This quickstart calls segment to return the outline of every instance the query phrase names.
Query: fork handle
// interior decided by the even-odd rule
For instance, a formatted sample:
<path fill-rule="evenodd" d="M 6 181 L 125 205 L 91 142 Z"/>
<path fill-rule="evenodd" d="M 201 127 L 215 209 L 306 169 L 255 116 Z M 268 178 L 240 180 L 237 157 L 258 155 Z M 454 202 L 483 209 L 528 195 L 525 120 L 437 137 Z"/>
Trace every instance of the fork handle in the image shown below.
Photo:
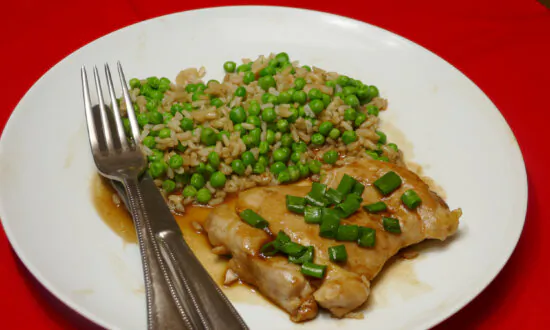
<path fill-rule="evenodd" d="M 188 315 L 175 298 L 180 294 L 181 289 L 176 287 L 170 276 L 170 271 L 161 256 L 161 251 L 153 233 L 151 225 L 151 215 L 146 208 L 143 199 L 143 195 L 139 185 L 139 181 L 137 177 L 135 178 L 124 178 L 123 183 L 126 194 L 127 207 L 132 215 L 138 238 L 139 247 L 141 254 L 144 277 L 146 295 L 147 315 L 147 326 L 149 330 L 166 329 L 201 329 L 200 325 L 195 323 L 192 318 Z"/>

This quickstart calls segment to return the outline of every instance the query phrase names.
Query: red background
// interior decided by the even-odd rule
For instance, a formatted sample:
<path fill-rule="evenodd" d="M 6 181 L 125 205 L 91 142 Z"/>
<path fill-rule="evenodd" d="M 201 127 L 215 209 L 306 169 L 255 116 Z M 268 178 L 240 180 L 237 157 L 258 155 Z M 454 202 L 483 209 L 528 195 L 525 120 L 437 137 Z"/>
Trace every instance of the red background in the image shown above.
<path fill-rule="evenodd" d="M 441 325 L 437 329 L 458 329 L 469 328 L 486 329 L 549 328 L 550 318 L 547 311 L 550 275 L 547 254 L 550 240 L 544 238 L 550 230 L 550 209 L 543 207 L 549 196 L 545 189 L 550 183 L 546 173 L 550 139 L 546 135 L 550 114 L 550 10 L 534 0 L 472 0 L 452 1 L 430 0 L 405 0 L 291 1 L 261 1 L 265 4 L 302 7 L 339 14 L 368 22 L 399 34 L 431 50 L 451 63 L 473 80 L 496 104 L 516 134 L 525 159 L 529 181 L 529 206 L 524 230 L 515 252 L 508 263 L 492 284 L 471 303 Z M 3 3 L 0 23 L 2 68 L 1 90 L 5 92 L 0 107 L 0 132 L 20 99 L 41 75 L 71 52 L 103 35 L 128 25 L 157 16 L 195 8 L 253 3 L 245 1 L 220 1 L 206 0 L 200 3 L 177 0 L 152 1 L 138 0 L 106 1 L 100 0 L 83 2 L 71 0 L 49 1 L 16 0 Z M 41 287 L 16 257 L 0 226 L 0 311 L 1 327 L 7 329 L 53 329 L 94 328 L 93 324 L 74 313 Z"/>

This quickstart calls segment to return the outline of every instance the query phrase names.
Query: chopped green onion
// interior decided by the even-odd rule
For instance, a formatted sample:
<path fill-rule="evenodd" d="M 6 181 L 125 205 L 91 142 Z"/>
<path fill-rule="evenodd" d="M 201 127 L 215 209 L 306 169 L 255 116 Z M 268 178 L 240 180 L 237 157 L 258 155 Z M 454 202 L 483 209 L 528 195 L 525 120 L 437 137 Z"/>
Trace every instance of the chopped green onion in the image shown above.
<path fill-rule="evenodd" d="M 421 204 L 422 200 L 414 190 L 411 189 L 404 192 L 401 197 L 402 202 L 410 209 L 413 210 L 415 209 Z"/>
<path fill-rule="evenodd" d="M 317 206 L 309 206 L 309 205 L 305 207 L 304 214 L 304 219 L 306 223 L 311 223 L 320 224 L 322 221 L 322 208 Z"/>
<path fill-rule="evenodd" d="M 359 227 L 356 225 L 340 225 L 338 228 L 336 236 L 336 240 L 341 241 L 356 241 L 359 237 Z"/>
<path fill-rule="evenodd" d="M 302 274 L 320 279 L 324 277 L 326 270 L 327 266 L 325 265 L 320 265 L 309 262 L 306 262 L 302 265 L 301 270 Z"/>
<path fill-rule="evenodd" d="M 351 193 L 355 194 L 359 196 L 363 196 L 362 195 L 365 189 L 365 187 L 362 183 L 358 182 L 356 182 L 353 187 Z"/>
<path fill-rule="evenodd" d="M 344 199 L 345 195 L 343 194 L 339 191 L 335 189 L 331 188 L 329 188 L 326 193 L 326 196 L 330 203 L 333 204 L 337 204 L 341 203 Z"/>
<path fill-rule="evenodd" d="M 305 208 L 306 202 L 305 198 L 296 196 L 286 195 L 286 206 L 289 211 L 300 214 L 303 214 Z"/>
<path fill-rule="evenodd" d="M 319 235 L 322 237 L 329 238 L 333 238 L 336 236 L 340 222 L 340 217 L 332 215 L 332 213 L 324 212 L 323 213 L 323 219 L 320 226 L 320 230 Z M 325 211 L 330 209 L 324 209 L 324 211 Z"/>
<path fill-rule="evenodd" d="M 314 247 L 312 246 L 308 246 L 305 251 L 302 255 L 298 257 L 290 256 L 288 258 L 289 261 L 296 264 L 303 264 L 307 262 L 311 262 L 313 261 L 314 253 Z"/>
<path fill-rule="evenodd" d="M 307 195 L 305 198 L 308 204 L 314 205 L 317 206 L 326 206 L 328 203 L 327 198 L 326 200 L 325 195 L 327 188 L 328 187 L 324 184 L 313 182 L 311 190 Z"/>
<path fill-rule="evenodd" d="M 263 229 L 267 227 L 268 226 L 268 222 L 255 212 L 254 211 L 250 209 L 246 209 L 239 214 L 242 219 L 247 223 L 253 227 Z"/>
<path fill-rule="evenodd" d="M 275 241 L 272 241 L 265 244 L 261 247 L 260 252 L 265 256 L 271 256 L 275 255 L 278 251 L 278 250 L 275 245 Z"/>
<path fill-rule="evenodd" d="M 305 251 L 306 247 L 294 242 L 288 242 L 282 246 L 279 250 L 285 254 L 290 255 L 288 256 L 298 257 L 302 255 Z"/>
<path fill-rule="evenodd" d="M 359 230 L 359 234 L 358 245 L 362 247 L 372 247 L 375 245 L 376 237 L 376 232 L 374 229 L 366 227 L 360 227 Z"/>
<path fill-rule="evenodd" d="M 385 196 L 390 194 L 397 189 L 401 185 L 402 181 L 401 177 L 393 171 L 389 171 L 377 180 L 374 182 L 374 186 Z"/>
<path fill-rule="evenodd" d="M 383 226 L 386 231 L 393 233 L 401 233 L 401 230 L 399 220 L 394 218 L 385 217 L 384 216 L 382 220 L 383 222 Z"/>
<path fill-rule="evenodd" d="M 354 194 L 349 194 L 344 201 L 336 206 L 336 209 L 340 210 L 343 215 L 344 219 L 350 216 L 360 208 L 362 200 L 362 198 Z"/>
<path fill-rule="evenodd" d="M 366 205 L 363 206 L 364 210 L 370 213 L 376 213 L 380 212 L 385 211 L 387 210 L 387 206 L 384 202 L 380 201 L 372 204 Z"/>
<path fill-rule="evenodd" d="M 337 188 L 338 191 L 344 195 L 348 194 L 352 189 L 356 182 L 356 180 L 352 177 L 347 174 L 344 174 Z"/>
<path fill-rule="evenodd" d="M 336 245 L 338 246 L 333 246 L 328 248 L 329 259 L 334 262 L 344 262 L 346 261 L 348 256 L 347 253 L 346 249 L 344 245 Z"/>
<path fill-rule="evenodd" d="M 281 250 L 284 245 L 292 241 L 291 240 L 290 238 L 284 231 L 280 230 L 278 233 L 274 242 L 275 246 L 277 250 Z"/>

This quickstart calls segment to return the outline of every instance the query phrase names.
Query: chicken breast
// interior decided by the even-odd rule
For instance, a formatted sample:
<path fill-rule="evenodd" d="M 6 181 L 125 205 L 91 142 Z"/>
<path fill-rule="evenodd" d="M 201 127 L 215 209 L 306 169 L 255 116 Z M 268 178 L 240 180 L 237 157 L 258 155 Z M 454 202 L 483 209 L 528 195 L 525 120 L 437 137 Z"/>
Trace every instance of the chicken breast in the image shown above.
<path fill-rule="evenodd" d="M 342 220 L 342 224 L 354 224 L 376 229 L 376 245 L 371 248 L 364 248 L 353 242 L 340 242 L 319 236 L 319 225 L 305 223 L 303 216 L 287 211 L 285 201 L 286 195 L 305 196 L 311 189 L 311 182 L 305 181 L 295 184 L 254 188 L 240 193 L 234 201 L 219 207 L 209 214 L 205 227 L 210 241 L 217 251 L 226 251 L 233 256 L 228 266 L 245 282 L 257 287 L 259 291 L 289 313 L 293 321 L 298 322 L 315 318 L 319 306 L 328 310 L 336 317 L 342 317 L 364 304 L 370 294 L 370 281 L 379 273 L 385 262 L 402 248 L 429 239 L 443 240 L 457 231 L 461 210 L 450 211 L 445 202 L 434 193 L 417 175 L 405 168 L 385 162 L 370 160 L 360 160 L 340 168 L 334 169 L 322 176 L 321 182 L 335 189 L 345 173 L 365 185 L 362 204 L 370 204 L 382 200 L 388 205 L 387 211 L 379 214 L 370 214 L 361 209 L 348 218 Z M 291 264 L 285 256 L 263 257 L 259 252 L 262 245 L 272 240 L 278 231 L 284 231 L 292 240 L 305 246 L 314 246 L 315 253 L 314 263 L 328 265 L 327 274 L 323 280 L 310 279 L 301 274 L 299 265 Z M 389 171 L 395 171 L 402 179 L 402 185 L 389 196 L 382 196 L 372 183 Z M 238 217 L 238 212 L 250 208 L 269 222 L 269 231 L 252 228 Z M 343 265 L 330 262 L 328 255 L 328 247 L 344 243 L 349 257 Z M 423 201 L 413 212 L 403 205 L 400 197 L 407 189 L 414 189 Z M 385 216 L 399 219 L 402 234 L 393 234 L 384 230 L 381 219 Z"/>

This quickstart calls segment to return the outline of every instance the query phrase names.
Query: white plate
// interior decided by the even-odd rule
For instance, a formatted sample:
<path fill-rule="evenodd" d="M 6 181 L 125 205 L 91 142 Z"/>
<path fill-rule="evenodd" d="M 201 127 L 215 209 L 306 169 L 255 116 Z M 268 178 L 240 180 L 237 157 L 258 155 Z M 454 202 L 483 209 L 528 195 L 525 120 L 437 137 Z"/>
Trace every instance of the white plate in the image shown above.
<path fill-rule="evenodd" d="M 128 246 L 100 220 L 90 201 L 89 185 L 94 170 L 86 135 L 79 69 L 81 65 L 123 62 L 127 77 L 166 76 L 172 78 L 183 68 L 205 66 L 209 77 L 221 78 L 223 61 L 283 51 L 301 62 L 349 75 L 379 87 L 382 95 L 389 99 L 389 110 L 381 116 L 384 122 L 399 129 L 415 148 L 404 142 L 395 129 L 388 129 L 389 138 L 404 147 L 407 158 L 423 166 L 427 174 L 445 189 L 451 207 L 462 207 L 464 213 L 457 236 L 449 243 L 426 249 L 420 258 L 392 268 L 375 286 L 374 298 L 364 320 L 336 320 L 323 316 L 299 329 L 363 328 L 368 329 L 419 329 L 433 326 L 458 310 L 484 289 L 506 263 L 521 233 L 526 210 L 527 187 L 524 163 L 514 135 L 497 109 L 478 87 L 452 66 L 425 49 L 388 31 L 351 19 L 318 12 L 275 7 L 228 7 L 178 13 L 133 25 L 99 39 L 76 51 L 47 72 L 29 91 L 17 106 L 6 127 L 0 145 L 0 214 L 7 234 L 17 254 L 36 278 L 65 303 L 106 328 L 145 329 L 145 316 L 140 261 L 136 246 Z M 283 329 L 293 325 L 284 313 L 269 305 L 237 301 L 236 306 L 253 329 Z M 398 272 L 409 275 L 391 277 Z"/>

